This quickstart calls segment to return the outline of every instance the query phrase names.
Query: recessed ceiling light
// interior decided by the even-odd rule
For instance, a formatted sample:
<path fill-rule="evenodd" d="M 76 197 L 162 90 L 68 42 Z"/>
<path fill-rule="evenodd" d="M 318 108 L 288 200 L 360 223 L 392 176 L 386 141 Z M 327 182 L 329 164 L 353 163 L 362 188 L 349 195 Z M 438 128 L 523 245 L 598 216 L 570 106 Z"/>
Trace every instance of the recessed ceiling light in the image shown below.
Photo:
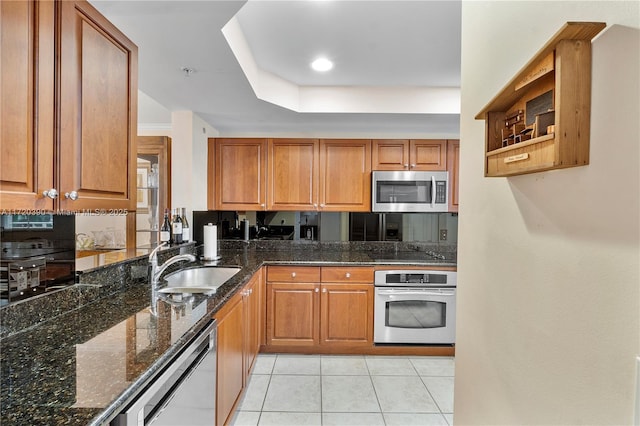
<path fill-rule="evenodd" d="M 316 71 L 323 72 L 330 70 L 333 68 L 333 63 L 329 60 L 326 58 L 322 57 L 315 60 L 311 63 L 311 67 Z"/>
<path fill-rule="evenodd" d="M 194 68 L 186 67 L 182 67 L 181 70 L 186 78 L 190 76 L 196 71 Z"/>

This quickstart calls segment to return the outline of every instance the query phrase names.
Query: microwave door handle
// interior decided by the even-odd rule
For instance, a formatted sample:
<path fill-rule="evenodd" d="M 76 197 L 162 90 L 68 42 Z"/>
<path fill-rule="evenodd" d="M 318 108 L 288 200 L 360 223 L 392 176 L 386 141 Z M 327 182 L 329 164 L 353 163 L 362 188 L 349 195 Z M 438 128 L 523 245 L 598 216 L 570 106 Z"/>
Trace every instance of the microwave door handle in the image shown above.
<path fill-rule="evenodd" d="M 433 207 L 435 202 L 435 198 L 436 186 L 435 176 L 432 175 L 431 178 L 431 185 L 432 183 L 431 192 L 431 207 Z"/>

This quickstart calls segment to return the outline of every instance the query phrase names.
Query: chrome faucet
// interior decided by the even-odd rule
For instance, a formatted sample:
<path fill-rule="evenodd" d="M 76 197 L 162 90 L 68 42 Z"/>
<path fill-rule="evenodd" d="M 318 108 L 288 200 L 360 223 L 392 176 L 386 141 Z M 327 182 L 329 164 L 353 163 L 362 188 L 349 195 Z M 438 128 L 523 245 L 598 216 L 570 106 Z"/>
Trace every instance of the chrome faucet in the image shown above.
<path fill-rule="evenodd" d="M 154 295 L 158 288 L 161 274 L 170 266 L 181 261 L 195 262 L 196 258 L 193 254 L 182 254 L 171 257 L 163 264 L 159 266 L 158 264 L 157 253 L 160 248 L 164 246 L 167 242 L 163 242 L 154 249 L 149 256 L 149 281 L 151 285 L 152 291 Z"/>

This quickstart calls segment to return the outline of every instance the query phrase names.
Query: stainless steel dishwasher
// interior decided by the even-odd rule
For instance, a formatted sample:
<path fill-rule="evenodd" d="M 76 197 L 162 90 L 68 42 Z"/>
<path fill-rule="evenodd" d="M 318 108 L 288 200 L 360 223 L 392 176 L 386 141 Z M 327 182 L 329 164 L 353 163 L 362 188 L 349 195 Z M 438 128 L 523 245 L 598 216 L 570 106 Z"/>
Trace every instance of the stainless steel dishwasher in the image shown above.
<path fill-rule="evenodd" d="M 173 426 L 184 423 L 187 418 L 190 425 L 210 425 L 215 423 L 216 381 L 216 359 L 217 325 L 214 319 L 197 336 L 167 367 L 148 384 L 145 388 L 110 424 L 116 426 L 146 425 L 161 426 Z"/>

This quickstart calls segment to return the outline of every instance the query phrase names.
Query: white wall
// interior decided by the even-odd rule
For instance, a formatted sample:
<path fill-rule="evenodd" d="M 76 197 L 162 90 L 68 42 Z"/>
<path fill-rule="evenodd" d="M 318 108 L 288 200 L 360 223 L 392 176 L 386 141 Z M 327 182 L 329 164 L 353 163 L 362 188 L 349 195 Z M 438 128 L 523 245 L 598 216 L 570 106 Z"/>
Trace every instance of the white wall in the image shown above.
<path fill-rule="evenodd" d="M 177 111 L 172 113 L 172 153 L 171 186 L 172 207 L 187 207 L 188 222 L 193 225 L 192 216 L 192 210 L 207 210 L 207 138 L 217 136 L 217 131 L 191 111 Z"/>
<path fill-rule="evenodd" d="M 462 83 L 460 204 L 458 254 L 458 302 L 455 395 L 455 424 L 630 424 L 633 420 L 635 356 L 640 353 L 640 240 L 639 236 L 640 152 L 640 87 L 639 83 L 640 15 L 639 1 L 496 2 L 463 1 L 462 14 Z M 473 118 L 566 21 L 606 21 L 608 28 L 593 41 L 593 75 L 591 130 L 591 165 L 509 178 L 483 178 L 484 122 Z"/>

